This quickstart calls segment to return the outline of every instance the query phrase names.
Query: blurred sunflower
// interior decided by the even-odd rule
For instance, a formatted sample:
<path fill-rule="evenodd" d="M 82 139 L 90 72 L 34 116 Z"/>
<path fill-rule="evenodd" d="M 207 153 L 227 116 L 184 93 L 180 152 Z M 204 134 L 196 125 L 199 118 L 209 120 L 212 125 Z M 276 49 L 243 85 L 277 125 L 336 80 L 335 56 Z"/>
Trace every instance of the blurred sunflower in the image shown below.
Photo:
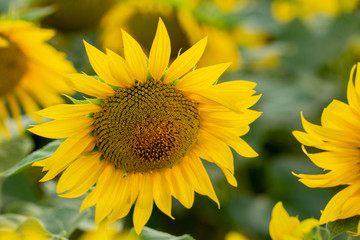
<path fill-rule="evenodd" d="M 282 202 L 278 202 L 274 207 L 272 213 L 272 217 L 270 222 L 269 229 L 270 235 L 273 240 L 289 240 L 287 239 L 295 240 L 314 239 L 311 237 L 313 228 L 319 225 L 319 221 L 315 219 L 311 218 L 304 220 L 301 223 L 297 217 L 290 217 L 284 208 Z"/>
<path fill-rule="evenodd" d="M 79 240 L 140 240 L 140 237 L 133 232 L 129 232 L 119 231 L 114 224 L 109 224 L 105 222 L 103 222 L 94 230 L 89 230 L 84 232 L 79 238 Z"/>
<path fill-rule="evenodd" d="M 22 222 L 18 223 L 13 222 L 9 221 L 5 221 L 1 218 L 0 227 L 0 235 L 2 240 L 35 240 L 33 239 L 40 240 L 49 240 L 51 236 L 35 218 L 26 218 L 22 216 L 21 217 Z M 17 215 L 14 216 L 17 217 Z"/>
<path fill-rule="evenodd" d="M 54 31 L 37 27 L 32 23 L 19 20 L 15 21 L 9 20 L 0 20 L 0 76 L 0 114 L 0 142 L 3 138 L 8 139 L 11 137 L 10 125 L 9 123 L 11 116 L 14 120 L 18 131 L 21 132 L 24 130 L 21 118 L 22 111 L 28 115 L 35 121 L 40 123 L 42 119 L 37 115 L 33 113 L 39 110 L 39 106 L 48 106 L 64 102 L 59 95 L 60 92 L 65 93 L 71 93 L 73 92 L 65 83 L 62 78 L 62 73 L 76 72 L 71 63 L 66 60 L 64 54 L 59 52 L 45 42 L 54 36 Z"/>
<path fill-rule="evenodd" d="M 193 13 L 196 4 L 190 1 L 185 1 L 179 2 L 175 5 L 168 1 L 140 0 L 142 1 L 125 1 L 121 2 L 109 11 L 104 17 L 101 24 L 103 32 L 100 41 L 104 49 L 108 48 L 118 53 L 123 53 L 122 47 L 119 43 L 122 37 L 121 27 L 135 37 L 144 48 L 146 54 L 149 52 L 153 35 L 150 29 L 155 28 L 159 17 L 163 19 L 167 22 L 168 30 L 170 35 L 174 36 L 173 40 L 171 44 L 172 49 L 187 49 L 205 36 L 209 36 L 209 41 L 207 46 L 207 50 L 198 65 L 205 66 L 215 64 L 226 61 L 231 61 L 232 63 L 228 70 L 235 70 L 240 68 L 242 64 L 242 59 L 238 49 L 237 31 L 230 29 L 222 29 L 200 22 Z M 174 60 L 179 53 L 174 51 L 171 55 L 171 60 Z M 145 28 L 142 26 L 149 26 Z"/>
<path fill-rule="evenodd" d="M 323 174 L 315 175 L 296 174 L 302 183 L 311 188 L 320 187 L 332 187 L 340 185 L 349 185 L 336 194 L 329 202 L 322 213 L 320 220 L 320 224 L 322 224 L 340 219 L 345 219 L 356 215 L 360 215 L 360 208 L 357 202 L 360 201 L 360 173 L 358 169 L 360 152 L 360 140 L 358 132 L 360 132 L 360 74 L 358 74 L 360 62 L 352 68 L 348 85 L 347 94 L 348 104 L 335 100 L 332 101 L 328 107 L 324 109 L 321 119 L 322 126 L 314 125 L 309 122 L 302 116 L 302 122 L 305 132 L 295 131 L 293 133 L 297 140 L 304 145 L 321 150 L 320 152 L 314 153 L 308 153 L 303 145 L 303 150 L 315 165 L 327 171 Z"/>
<path fill-rule="evenodd" d="M 82 203 L 81 211 L 96 204 L 95 222 L 99 223 L 110 214 L 109 220 L 114 221 L 127 215 L 131 207 L 135 204 L 133 219 L 135 229 L 138 235 L 150 217 L 154 201 L 159 209 L 172 218 L 171 213 L 171 196 L 175 197 L 187 208 L 191 208 L 194 200 L 194 191 L 210 197 L 219 205 L 218 200 L 206 171 L 199 157 L 214 163 L 221 168 L 230 184 L 236 187 L 237 183 L 233 175 L 234 169 L 230 146 L 243 157 L 254 157 L 258 155 L 240 137 L 249 131 L 249 124 L 259 117 L 261 113 L 247 109 L 258 101 L 260 95 L 253 96 L 255 83 L 244 81 L 234 81 L 213 85 L 230 64 L 226 63 L 197 69 L 188 73 L 200 59 L 205 49 L 207 38 L 201 40 L 181 55 L 167 68 L 171 53 L 171 43 L 165 26 L 160 19 L 148 60 L 140 46 L 129 34 L 123 31 L 123 39 L 125 59 L 108 49 L 106 55 L 87 43 L 85 45 L 91 65 L 101 80 L 82 74 L 73 74 L 69 76 L 68 82 L 74 89 L 98 98 L 84 100 L 74 105 L 58 105 L 39 111 L 40 115 L 56 120 L 29 129 L 33 133 L 50 138 L 67 138 L 49 158 L 34 163 L 35 166 L 41 166 L 47 173 L 40 181 L 48 181 L 64 170 L 58 184 L 57 191 L 61 196 L 70 198 L 82 196 L 96 183 L 95 187 Z"/>
<path fill-rule="evenodd" d="M 292 21 L 296 17 L 307 20 L 312 20 L 316 16 L 320 15 L 331 16 L 335 16 L 339 15 L 344 12 L 353 12 L 358 6 L 359 0 L 319 0 L 315 1 L 311 0 L 297 0 L 293 1 L 287 0 L 273 0 L 271 7 L 272 13 L 276 20 L 280 22 L 286 23 Z"/>

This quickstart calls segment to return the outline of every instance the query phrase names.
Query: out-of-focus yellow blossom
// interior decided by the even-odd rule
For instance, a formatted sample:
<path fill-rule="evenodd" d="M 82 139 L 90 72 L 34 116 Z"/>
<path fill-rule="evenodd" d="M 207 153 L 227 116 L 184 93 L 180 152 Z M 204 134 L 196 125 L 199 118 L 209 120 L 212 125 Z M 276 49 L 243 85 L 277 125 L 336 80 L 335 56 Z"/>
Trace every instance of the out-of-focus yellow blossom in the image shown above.
<path fill-rule="evenodd" d="M 231 231 L 227 233 L 224 240 L 247 240 L 247 238 L 238 232 L 234 231 Z"/>
<path fill-rule="evenodd" d="M 271 8 L 274 18 L 280 22 L 285 23 L 292 21 L 294 18 L 298 17 L 305 20 L 311 20 L 315 17 L 319 15 L 331 16 L 335 16 L 340 14 L 344 12 L 352 12 L 357 8 L 359 0 L 303 0 L 273 0 Z"/>
<path fill-rule="evenodd" d="M 22 111 L 38 123 L 42 122 L 42 118 L 34 113 L 42 107 L 45 107 L 63 102 L 59 92 L 69 94 L 74 92 L 67 86 L 63 80 L 63 74 L 75 72 L 75 70 L 70 62 L 66 60 L 65 55 L 49 45 L 46 41 L 52 38 L 56 33 L 52 30 L 39 28 L 30 22 L 19 20 L 7 20 L 0 20 L 0 124 L 0 141 L 3 139 L 9 139 L 12 135 L 10 119 L 14 120 L 16 128 L 21 134 L 24 130 L 22 116 Z"/>
<path fill-rule="evenodd" d="M 118 230 L 114 224 L 103 223 L 99 225 L 97 229 L 87 231 L 80 236 L 78 240 L 140 240 L 139 236 L 132 232 L 123 232 Z"/>
<path fill-rule="evenodd" d="M 308 234 L 312 234 L 312 229 L 319 225 L 318 220 L 311 218 L 300 222 L 298 218 L 289 216 L 289 215 L 284 208 L 282 202 L 278 202 L 274 207 L 272 213 L 272 217 L 270 222 L 269 229 L 270 235 L 273 240 L 303 240 Z"/>
<path fill-rule="evenodd" d="M 0 239 L 3 240 L 48 240 L 50 239 L 50 235 L 48 234 L 37 220 L 32 218 L 28 218 L 18 226 L 16 224 L 9 221 L 7 222 L 2 221 L 0 224 Z"/>
<path fill-rule="evenodd" d="M 203 66 L 210 65 L 226 61 L 233 62 L 229 69 L 235 70 L 242 66 L 242 59 L 239 53 L 236 38 L 233 30 L 220 29 L 201 22 L 194 17 L 192 4 L 171 4 L 171 2 L 163 1 L 142 0 L 140 1 L 126 1 L 120 3 L 106 14 L 103 19 L 101 24 L 103 32 L 101 39 L 101 43 L 104 49 L 107 48 L 112 49 L 121 54 L 123 53 L 123 47 L 120 43 L 122 38 L 121 31 L 121 27 L 135 37 L 144 48 L 145 52 L 148 53 L 151 46 L 151 40 L 159 17 L 162 18 L 168 27 L 169 34 L 176 37 L 172 41 L 172 52 L 171 59 L 174 60 L 177 56 L 179 50 L 184 51 L 204 37 L 208 35 L 209 39 L 207 49 L 198 65 Z"/>
<path fill-rule="evenodd" d="M 236 9 L 237 10 L 243 9 L 244 8 L 248 5 L 249 1 L 250 0 L 213 0 L 213 1 L 218 8 L 223 12 L 230 12 Z"/>

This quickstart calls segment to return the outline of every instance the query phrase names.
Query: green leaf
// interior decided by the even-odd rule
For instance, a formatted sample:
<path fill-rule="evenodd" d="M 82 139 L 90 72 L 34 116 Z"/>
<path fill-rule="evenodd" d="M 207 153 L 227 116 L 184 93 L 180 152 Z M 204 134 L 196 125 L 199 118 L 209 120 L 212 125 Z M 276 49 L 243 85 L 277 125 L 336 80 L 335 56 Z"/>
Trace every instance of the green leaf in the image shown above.
<path fill-rule="evenodd" d="M 59 146 L 64 140 L 65 139 L 60 139 L 52 142 L 48 144 L 42 148 L 34 152 L 12 167 L 1 173 L 0 172 L 0 177 L 7 177 L 16 173 L 17 173 L 30 166 L 35 162 L 46 158 L 53 154 L 53 153 Z"/>
<path fill-rule="evenodd" d="M 13 166 L 18 162 L 23 159 L 26 155 L 30 153 L 34 146 L 34 144 L 32 140 L 29 136 L 25 135 L 25 136 L 18 137 L 4 142 L 0 144 L 0 172 L 5 170 L 8 169 Z"/>
<path fill-rule="evenodd" d="M 144 227 L 140 235 L 141 239 L 144 240 L 196 240 L 187 234 L 180 236 L 177 237 L 169 234 L 167 233 L 162 232 L 146 227 Z"/>
<path fill-rule="evenodd" d="M 342 219 L 332 222 L 327 223 L 326 228 L 330 231 L 331 237 L 331 239 L 340 234 L 351 230 L 356 229 L 360 219 L 360 216 L 356 216 L 346 219 Z"/>

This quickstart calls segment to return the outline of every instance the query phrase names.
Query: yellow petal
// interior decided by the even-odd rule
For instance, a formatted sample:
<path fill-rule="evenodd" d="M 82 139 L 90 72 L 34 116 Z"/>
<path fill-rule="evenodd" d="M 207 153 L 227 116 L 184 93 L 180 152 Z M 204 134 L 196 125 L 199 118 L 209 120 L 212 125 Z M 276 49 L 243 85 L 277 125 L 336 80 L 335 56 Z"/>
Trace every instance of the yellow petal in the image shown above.
<path fill-rule="evenodd" d="M 10 139 L 10 127 L 8 125 L 8 117 L 9 119 L 8 111 L 6 107 L 5 102 L 3 99 L 0 99 L 0 122 L 2 122 L 4 129 L 3 128 L 5 138 L 8 139 Z"/>
<path fill-rule="evenodd" d="M 39 106 L 36 103 L 33 98 L 29 96 L 27 92 L 20 88 L 16 88 L 15 90 L 17 95 L 18 96 L 22 106 L 23 107 L 26 114 L 27 114 L 34 119 L 37 123 L 41 123 L 42 122 L 42 118 L 38 115 L 34 113 L 39 110 Z"/>
<path fill-rule="evenodd" d="M 109 164 L 104 170 L 100 177 L 96 187 L 101 191 L 101 196 L 98 200 L 96 205 L 95 214 L 95 223 L 98 224 L 108 215 L 114 207 L 115 203 L 116 196 L 120 188 L 122 177 L 122 172 L 119 170 L 115 170 L 115 165 Z"/>
<path fill-rule="evenodd" d="M 162 174 L 162 172 L 156 171 L 154 171 L 152 175 L 154 186 L 153 193 L 154 201 L 159 209 L 171 218 L 174 219 L 171 214 L 172 202 L 170 188 L 165 178 Z M 163 170 L 166 171 L 168 170 Z"/>
<path fill-rule="evenodd" d="M 166 83 L 170 83 L 174 80 L 181 77 L 194 67 L 201 57 L 205 49 L 207 42 L 207 37 L 205 37 L 185 52 L 175 59 L 175 60 L 171 65 L 168 70 L 165 76 L 164 82 Z"/>
<path fill-rule="evenodd" d="M 233 172 L 230 172 L 229 169 L 225 168 L 221 166 L 219 166 L 222 171 L 224 174 L 229 184 L 235 187 L 237 187 L 238 183 L 237 185 L 237 181 L 233 174 Z"/>
<path fill-rule="evenodd" d="M 352 195 L 359 191 L 360 187 L 360 185 L 359 184 L 355 184 L 347 187 L 339 192 L 334 196 L 332 198 L 328 203 L 323 211 L 319 221 L 320 225 L 340 219 L 351 217 L 352 216 L 344 216 L 343 213 L 343 207 L 344 205 Z"/>
<path fill-rule="evenodd" d="M 197 69 L 189 73 L 182 78 L 176 86 L 176 88 L 180 89 L 181 90 L 191 92 L 195 92 L 198 90 L 205 89 L 209 87 L 214 84 L 223 73 L 230 65 L 232 63 L 222 63 L 224 64 L 219 64 L 207 67 Z"/>
<path fill-rule="evenodd" d="M 360 98 L 358 94 L 360 92 L 355 90 L 354 81 L 353 83 L 355 68 L 357 72 L 360 69 L 357 69 L 357 65 L 354 65 L 352 69 L 351 70 L 350 77 L 347 88 L 347 98 L 349 105 L 355 109 L 360 109 Z M 356 79 L 358 78 L 358 74 L 356 74 Z M 356 87 L 359 88 L 359 86 Z"/>
<path fill-rule="evenodd" d="M 313 218 L 308 218 L 310 219 L 305 219 L 305 220 L 301 222 L 295 231 L 297 234 L 297 231 L 299 235 L 302 236 L 311 232 L 313 228 L 319 225 L 319 221 L 318 220 Z"/>
<path fill-rule="evenodd" d="M 293 131 L 293 134 L 296 139 L 301 143 L 307 146 L 313 146 L 313 147 L 324 144 L 325 143 L 321 140 L 315 137 L 314 136 L 304 132 L 297 131 Z"/>
<path fill-rule="evenodd" d="M 145 173 L 143 174 L 142 183 L 141 182 L 139 186 L 140 186 L 139 196 L 138 196 L 134 210 L 133 219 L 134 226 L 135 230 L 138 235 L 140 234 L 143 228 L 149 219 L 151 215 L 153 207 L 153 184 L 152 177 L 150 173 Z"/>
<path fill-rule="evenodd" d="M 100 78 L 104 81 L 114 85 L 115 82 L 116 84 L 116 81 L 110 73 L 110 72 L 107 60 L 106 55 L 93 46 L 89 44 L 84 40 L 83 40 L 89 60 L 94 70 Z"/>
<path fill-rule="evenodd" d="M 199 95 L 223 106 L 233 111 L 240 113 L 242 112 L 240 108 L 236 105 L 236 103 L 229 98 L 224 94 L 220 92 L 213 88 L 206 88 L 208 89 L 197 90 L 195 94 Z"/>
<path fill-rule="evenodd" d="M 198 137 L 199 142 L 193 147 L 193 151 L 200 157 L 214 163 L 219 166 L 222 166 L 227 169 L 232 173 L 234 172 L 233 157 L 232 153 L 230 149 L 226 144 L 209 133 L 203 132 Z"/>
<path fill-rule="evenodd" d="M 200 116 L 203 118 L 203 124 L 206 125 L 219 126 L 229 128 L 237 128 L 241 126 L 245 126 L 248 125 L 253 122 L 259 117 L 260 117 L 262 113 L 260 112 L 255 111 L 247 109 L 243 109 L 241 114 L 232 111 L 222 112 L 215 112 L 217 111 L 209 112 L 200 112 Z"/>
<path fill-rule="evenodd" d="M 41 110 L 37 112 L 39 115 L 47 118 L 59 120 L 73 119 L 74 118 L 86 115 L 86 114 L 95 113 L 101 110 L 101 107 L 97 105 L 93 104 L 61 104 L 53 106 Z"/>
<path fill-rule="evenodd" d="M 62 120 L 55 120 L 45 123 L 39 125 L 29 129 L 28 130 L 33 133 L 43 137 L 57 139 L 66 138 L 75 134 L 81 131 L 91 125 L 94 121 L 94 119 L 87 117 L 77 117 L 77 118 Z"/>
<path fill-rule="evenodd" d="M 50 170 L 46 174 L 40 181 L 47 181 L 52 179 L 72 163 L 78 157 L 85 152 L 87 152 L 90 147 L 92 149 L 95 145 L 93 138 L 89 136 L 90 131 L 83 131 L 71 137 L 70 137 L 63 142 L 54 153 L 53 155 L 46 160 L 46 164 L 42 170 Z"/>
<path fill-rule="evenodd" d="M 293 174 L 296 176 L 302 179 L 298 180 L 303 183 L 305 185 L 312 188 L 327 187 L 332 187 L 345 184 L 345 183 L 350 182 L 354 177 L 358 177 L 358 175 L 351 175 L 351 171 L 349 175 L 346 173 L 350 171 L 332 171 L 324 174 L 313 175 L 301 174 Z"/>
<path fill-rule="evenodd" d="M 62 197 L 71 198 L 75 198 L 80 196 L 84 194 L 95 184 L 103 170 L 105 166 L 104 161 L 100 161 L 101 154 L 97 153 L 86 155 L 81 157 L 69 166 L 64 172 L 60 178 L 58 182 L 57 189 L 57 193 Z"/>
<path fill-rule="evenodd" d="M 208 175 L 201 161 L 198 156 L 192 155 L 191 156 L 191 157 L 183 159 L 181 165 L 180 163 L 181 168 L 182 166 L 183 174 L 186 175 L 190 182 L 193 184 L 195 191 L 201 194 L 209 196 L 214 202 L 218 204 L 218 208 L 220 208 L 220 204 L 212 185 Z"/>
<path fill-rule="evenodd" d="M 194 200 L 194 192 L 190 185 L 189 184 L 185 179 L 181 170 L 178 165 L 179 164 L 177 164 L 172 167 L 171 171 L 166 171 L 168 172 L 166 176 L 169 183 L 171 180 L 173 193 L 175 198 L 179 200 L 182 205 L 188 209 L 192 207 Z"/>
<path fill-rule="evenodd" d="M 158 26 L 156 34 L 153 42 L 152 45 L 149 56 L 149 70 L 152 76 L 155 80 L 160 80 L 164 73 L 168 65 L 170 57 L 171 52 L 171 48 L 170 41 L 166 28 L 163 22 L 160 17 L 158 24 Z"/>
<path fill-rule="evenodd" d="M 327 141 L 336 141 L 348 143 L 353 144 L 354 139 L 349 137 L 349 135 L 340 130 L 328 128 L 313 124 L 309 122 L 304 118 L 303 114 L 301 114 L 302 123 L 305 130 L 307 132 L 317 138 Z M 356 136 L 356 140 L 360 140 L 360 136 Z"/>
<path fill-rule="evenodd" d="M 147 63 L 145 55 L 141 47 L 128 33 L 123 30 L 122 29 L 122 33 L 124 48 L 124 52 L 125 58 L 128 63 L 131 70 L 136 79 L 137 80 L 141 82 L 145 82 L 147 77 Z"/>
<path fill-rule="evenodd" d="M 109 97 L 114 95 L 114 90 L 109 86 L 91 77 L 84 74 L 75 73 L 73 74 L 68 74 L 66 78 L 67 81 L 72 88 L 77 91 L 80 92 L 84 93 L 88 95 L 97 97 L 98 98 L 104 98 Z"/>
<path fill-rule="evenodd" d="M 202 128 L 202 130 L 207 132 L 211 134 L 231 147 L 236 151 L 239 155 L 247 157 L 257 157 L 258 155 L 246 142 L 239 137 L 237 136 L 227 128 L 216 126 L 210 127 L 212 126 L 207 126 Z"/>
<path fill-rule="evenodd" d="M 128 174 L 128 175 L 122 178 L 121 183 L 118 190 L 118 194 L 116 196 L 114 209 L 109 218 L 109 221 L 112 222 L 127 215 L 132 205 L 135 200 L 131 201 L 131 192 L 136 191 L 136 197 L 138 194 L 138 189 L 135 189 L 131 188 L 131 183 L 130 185 L 131 180 L 134 180 L 129 176 L 135 174 Z"/>
<path fill-rule="evenodd" d="M 283 239 L 284 236 L 293 236 L 295 228 L 300 224 L 300 221 L 295 217 L 290 217 L 289 215 L 284 208 L 282 204 L 282 202 L 278 202 L 274 207 L 272 211 L 272 217 L 269 225 L 269 229 L 270 235 L 272 239 Z"/>
<path fill-rule="evenodd" d="M 108 49 L 106 49 L 108 60 L 110 71 L 116 81 L 116 82 L 113 83 L 109 82 L 111 84 L 115 86 L 125 87 L 133 85 L 135 81 L 135 77 L 133 76 L 129 66 L 125 59 L 124 59 L 119 55 L 112 51 Z"/>
<path fill-rule="evenodd" d="M 8 102 L 10 111 L 13 118 L 15 122 L 17 128 L 20 133 L 22 134 L 24 130 L 24 128 L 21 121 L 21 111 L 19 105 L 19 104 L 15 98 L 15 96 L 11 94 L 8 94 L 6 97 L 6 98 Z"/>

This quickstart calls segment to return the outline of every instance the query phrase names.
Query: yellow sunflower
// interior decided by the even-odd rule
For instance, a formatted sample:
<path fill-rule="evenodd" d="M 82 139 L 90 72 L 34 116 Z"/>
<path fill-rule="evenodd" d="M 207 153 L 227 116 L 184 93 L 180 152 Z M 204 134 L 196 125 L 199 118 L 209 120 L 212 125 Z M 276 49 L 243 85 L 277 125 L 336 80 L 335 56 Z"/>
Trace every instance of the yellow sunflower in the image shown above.
<path fill-rule="evenodd" d="M 23 132 L 23 123 L 21 117 L 22 114 L 21 105 L 24 112 L 37 122 L 41 122 L 41 118 L 34 113 L 40 109 L 39 106 L 48 106 L 60 103 L 63 101 L 58 93 L 71 93 L 73 92 L 62 79 L 62 73 L 70 73 L 75 71 L 71 63 L 66 60 L 64 54 L 59 52 L 45 42 L 54 36 L 54 31 L 37 27 L 32 23 L 24 21 L 0 20 L 0 115 L 0 140 L 11 138 L 10 123 L 10 118 L 14 119 L 18 132 Z"/>
<path fill-rule="evenodd" d="M 19 224 L 14 223 L 16 222 L 8 221 L 2 221 L 0 224 L 0 235 L 2 240 L 47 240 L 51 239 L 51 236 L 35 218 L 26 218 L 24 217 L 23 221 Z"/>
<path fill-rule="evenodd" d="M 295 240 L 314 239 L 312 238 L 307 238 L 306 235 L 312 234 L 312 230 L 319 225 L 319 221 L 312 218 L 306 219 L 300 222 L 298 218 L 289 216 L 289 215 L 284 208 L 282 202 L 278 202 L 274 207 L 272 213 L 272 217 L 270 222 L 269 229 L 270 235 L 273 240 Z"/>
<path fill-rule="evenodd" d="M 306 20 L 313 20 L 316 16 L 320 15 L 331 16 L 333 17 L 339 15 L 344 12 L 351 12 L 355 11 L 358 6 L 359 0 L 319 0 L 315 1 L 311 0 L 297 0 L 293 1 L 287 0 L 274 0 L 272 3 L 271 8 L 274 18 L 280 22 L 285 23 L 292 21 L 296 17 Z"/>
<path fill-rule="evenodd" d="M 235 70 L 240 68 L 242 64 L 242 59 L 238 49 L 237 28 L 229 29 L 222 29 L 200 22 L 195 16 L 194 11 L 196 3 L 185 1 L 177 4 L 173 4 L 169 1 L 139 0 L 141 1 L 123 1 L 111 9 L 104 17 L 101 24 L 102 34 L 100 41 L 104 49 L 107 48 L 111 49 L 117 53 L 123 54 L 123 49 L 118 43 L 122 37 L 121 28 L 125 30 L 135 37 L 144 48 L 145 53 L 149 53 L 153 36 L 153 32 L 151 32 L 150 27 L 145 28 L 142 26 L 153 26 L 155 29 L 159 16 L 166 21 L 170 35 L 174 36 L 172 43 L 172 49 L 187 49 L 205 36 L 209 37 L 207 50 L 198 64 L 200 66 L 206 66 L 219 63 L 226 61 L 231 61 L 232 63 L 228 70 Z M 175 51 L 171 53 L 171 61 L 177 57 L 178 52 Z"/>
<path fill-rule="evenodd" d="M 79 240 L 141 240 L 139 236 L 132 232 L 119 231 L 114 224 L 109 224 L 105 222 L 102 222 L 97 228 L 97 229 L 85 231 L 79 238 Z"/>
<path fill-rule="evenodd" d="M 348 104 L 334 100 L 324 109 L 321 119 L 322 126 L 315 125 L 309 122 L 302 116 L 302 122 L 305 132 L 295 131 L 293 133 L 297 140 L 304 145 L 310 147 L 319 149 L 321 152 L 312 153 L 308 153 L 303 145 L 303 150 L 313 163 L 326 171 L 324 174 L 312 175 L 296 174 L 302 183 L 311 188 L 323 187 L 332 187 L 340 185 L 345 185 L 346 187 L 335 195 L 329 202 L 322 213 L 320 220 L 321 224 L 339 219 L 345 219 L 356 215 L 360 215 L 360 208 L 357 202 L 360 201 L 360 173 L 358 169 L 360 152 L 360 140 L 359 136 L 360 128 L 360 74 L 358 74 L 360 62 L 352 68 L 347 90 L 347 94 Z"/>
<path fill-rule="evenodd" d="M 201 40 L 182 54 L 168 67 L 171 52 L 170 41 L 165 25 L 160 19 L 148 60 L 139 44 L 127 33 L 123 30 L 124 58 L 109 50 L 105 54 L 85 42 L 85 46 L 92 66 L 101 80 L 82 74 L 71 74 L 67 80 L 73 89 L 89 95 L 97 97 L 74 105 L 58 105 L 39 111 L 40 115 L 56 120 L 29 129 L 34 133 L 47 138 L 67 138 L 51 157 L 34 163 L 48 173 L 40 181 L 48 181 L 64 170 L 58 184 L 57 191 L 61 196 L 70 198 L 82 196 L 96 183 L 95 187 L 82 203 L 81 211 L 96 204 L 95 221 L 99 223 L 110 214 L 109 220 L 113 221 L 127 215 L 133 204 L 135 205 L 133 219 L 135 230 L 139 234 L 151 215 L 154 201 L 160 210 L 172 218 L 171 211 L 171 196 L 175 197 L 187 208 L 191 208 L 194 200 L 194 191 L 209 197 L 219 204 L 208 175 L 199 157 L 214 163 L 221 168 L 230 184 L 236 187 L 237 183 L 233 175 L 234 168 L 230 146 L 242 156 L 253 157 L 258 156 L 250 146 L 239 137 L 249 132 L 249 124 L 259 117 L 261 113 L 247 109 L 258 101 L 260 95 L 253 96 L 255 83 L 244 81 L 234 81 L 213 85 L 230 64 L 225 63 L 190 71 L 200 59 L 206 46 L 207 38 Z"/>

